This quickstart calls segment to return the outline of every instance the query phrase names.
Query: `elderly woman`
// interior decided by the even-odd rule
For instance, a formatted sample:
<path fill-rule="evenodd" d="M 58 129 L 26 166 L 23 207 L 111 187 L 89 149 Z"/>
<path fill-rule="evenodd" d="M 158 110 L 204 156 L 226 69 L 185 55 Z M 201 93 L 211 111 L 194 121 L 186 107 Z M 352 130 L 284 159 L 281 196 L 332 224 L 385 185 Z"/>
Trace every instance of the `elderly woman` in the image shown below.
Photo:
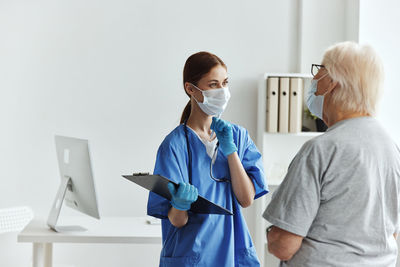
<path fill-rule="evenodd" d="M 307 105 L 312 113 L 324 120 L 329 128 L 325 133 L 305 143 L 290 164 L 286 177 L 272 197 L 273 198 L 262 216 L 273 225 L 267 228 L 268 250 L 281 260 L 281 266 L 347 266 L 395 266 L 397 254 L 396 239 L 399 227 L 400 150 L 374 117 L 378 99 L 382 92 L 383 70 L 382 63 L 371 47 L 361 45 L 351 42 L 335 44 L 326 51 L 321 65 L 313 65 L 313 78 L 307 99 Z"/>

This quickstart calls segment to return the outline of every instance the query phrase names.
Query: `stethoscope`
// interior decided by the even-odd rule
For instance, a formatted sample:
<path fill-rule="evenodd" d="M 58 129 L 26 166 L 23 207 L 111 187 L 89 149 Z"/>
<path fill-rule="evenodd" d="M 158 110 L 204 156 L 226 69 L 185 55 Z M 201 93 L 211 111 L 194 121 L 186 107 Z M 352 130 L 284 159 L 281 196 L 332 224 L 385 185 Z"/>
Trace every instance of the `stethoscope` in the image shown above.
<path fill-rule="evenodd" d="M 186 141 L 188 153 L 188 157 L 189 163 L 188 165 L 189 183 L 192 184 L 192 157 L 188 135 L 188 131 L 187 120 L 184 122 L 184 126 Z M 215 178 L 212 171 L 213 163 L 215 159 L 219 145 L 219 142 L 217 142 L 217 144 L 214 150 L 213 155 L 210 162 L 210 178 L 217 182 L 230 182 L 230 180 L 226 178 Z"/>

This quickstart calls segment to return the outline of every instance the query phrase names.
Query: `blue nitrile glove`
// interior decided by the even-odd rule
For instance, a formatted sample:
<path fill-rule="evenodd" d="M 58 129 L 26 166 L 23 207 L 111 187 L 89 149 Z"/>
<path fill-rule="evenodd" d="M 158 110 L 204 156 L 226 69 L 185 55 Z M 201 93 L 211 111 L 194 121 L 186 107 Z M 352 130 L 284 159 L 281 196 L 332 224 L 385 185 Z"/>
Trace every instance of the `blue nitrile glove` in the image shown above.
<path fill-rule="evenodd" d="M 217 136 L 218 140 L 222 153 L 226 156 L 227 156 L 237 151 L 237 148 L 233 140 L 233 136 L 232 127 L 230 123 L 221 119 L 214 117 L 212 119 L 211 129 L 214 130 Z"/>
<path fill-rule="evenodd" d="M 172 196 L 171 200 L 170 202 L 173 207 L 180 210 L 186 211 L 190 209 L 192 203 L 196 201 L 198 197 L 198 191 L 196 187 L 188 183 L 180 183 L 178 189 L 175 188 L 174 184 L 170 183 L 168 183 L 168 188 Z"/>

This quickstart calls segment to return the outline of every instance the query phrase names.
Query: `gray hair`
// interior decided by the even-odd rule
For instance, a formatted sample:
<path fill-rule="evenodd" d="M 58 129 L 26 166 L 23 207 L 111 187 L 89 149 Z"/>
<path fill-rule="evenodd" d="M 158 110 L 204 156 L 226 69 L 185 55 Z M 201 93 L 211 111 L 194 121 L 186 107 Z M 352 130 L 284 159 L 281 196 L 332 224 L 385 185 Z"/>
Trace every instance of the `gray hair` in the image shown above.
<path fill-rule="evenodd" d="M 338 82 L 338 88 L 332 95 L 332 100 L 334 104 L 339 106 L 344 111 L 365 113 L 372 116 L 376 115 L 377 104 L 383 92 L 383 84 L 384 76 L 383 65 L 381 60 L 372 47 L 365 45 L 361 45 L 354 42 L 341 42 L 330 47 L 325 51 L 322 63 L 325 67 L 329 75 L 334 81 Z"/>

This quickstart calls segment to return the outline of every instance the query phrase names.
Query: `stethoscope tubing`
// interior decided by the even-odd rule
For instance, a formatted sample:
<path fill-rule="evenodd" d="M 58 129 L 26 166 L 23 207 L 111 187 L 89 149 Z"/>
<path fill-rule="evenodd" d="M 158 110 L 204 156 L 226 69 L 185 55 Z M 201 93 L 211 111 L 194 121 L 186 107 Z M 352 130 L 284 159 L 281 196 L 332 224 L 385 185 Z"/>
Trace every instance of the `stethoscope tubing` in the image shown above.
<path fill-rule="evenodd" d="M 187 123 L 187 119 L 184 123 L 186 142 L 188 153 L 188 167 L 189 183 L 192 184 L 192 157 L 188 135 L 188 129 L 186 123 Z M 230 183 L 230 180 L 225 178 L 219 179 L 213 177 L 212 170 L 213 159 L 211 159 L 210 164 L 210 178 L 217 182 L 223 182 Z M 235 204 L 233 200 L 234 196 L 233 191 L 231 191 L 232 196 L 231 200 L 232 204 L 232 213 L 234 214 L 236 213 L 236 209 Z M 217 143 L 217 145 L 214 151 L 214 157 L 217 150 L 219 146 L 219 143 Z"/>
<path fill-rule="evenodd" d="M 188 152 L 188 158 L 189 162 L 188 167 L 189 183 L 192 184 L 192 156 L 190 144 L 188 136 L 187 120 L 186 122 L 185 120 L 184 125 L 185 135 L 187 148 Z M 230 180 L 226 178 L 222 178 L 220 179 L 213 176 L 212 168 L 214 159 L 215 156 L 219 146 L 219 142 L 218 142 L 216 147 L 214 150 L 213 156 L 210 161 L 210 178 L 215 181 L 218 182 L 230 182 Z"/>

